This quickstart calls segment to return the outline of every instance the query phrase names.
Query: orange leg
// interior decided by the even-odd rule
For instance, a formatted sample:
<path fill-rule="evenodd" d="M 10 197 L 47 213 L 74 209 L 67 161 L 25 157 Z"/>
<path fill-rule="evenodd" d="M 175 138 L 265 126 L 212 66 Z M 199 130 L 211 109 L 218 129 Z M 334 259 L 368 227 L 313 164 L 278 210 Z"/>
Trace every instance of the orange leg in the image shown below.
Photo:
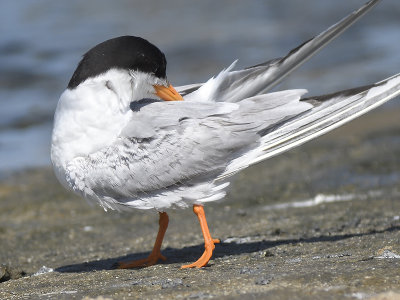
<path fill-rule="evenodd" d="M 195 262 L 191 264 L 187 265 L 184 265 L 180 268 L 193 268 L 195 267 L 200 268 L 206 266 L 209 261 L 215 248 L 215 243 L 219 243 L 221 241 L 217 239 L 212 239 L 210 234 L 205 215 L 204 209 L 202 205 L 196 205 L 196 203 L 193 207 L 193 212 L 197 215 L 204 238 L 205 246 L 205 250 L 201 257 Z"/>
<path fill-rule="evenodd" d="M 161 247 L 163 239 L 169 223 L 169 218 L 166 212 L 159 212 L 159 229 L 155 243 L 153 249 L 148 258 L 126 262 L 118 262 L 118 268 L 122 269 L 126 269 L 130 268 L 150 266 L 156 264 L 159 259 L 165 261 L 166 257 L 161 254 Z"/>

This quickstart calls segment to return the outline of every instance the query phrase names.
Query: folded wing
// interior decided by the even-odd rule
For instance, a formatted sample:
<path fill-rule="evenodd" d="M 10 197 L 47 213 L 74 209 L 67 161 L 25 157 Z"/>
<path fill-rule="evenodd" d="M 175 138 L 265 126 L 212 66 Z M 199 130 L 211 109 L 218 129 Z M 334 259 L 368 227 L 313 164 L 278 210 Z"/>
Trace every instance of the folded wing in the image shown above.
<path fill-rule="evenodd" d="M 312 104 L 299 100 L 306 90 L 289 90 L 249 98 L 236 103 L 210 102 L 170 101 L 144 100 L 144 102 L 131 105 L 133 112 L 131 121 L 122 131 L 120 136 L 113 144 L 87 156 L 74 159 L 68 165 L 68 182 L 78 192 L 84 193 L 86 197 L 98 200 L 106 207 L 113 207 L 113 203 L 144 207 L 153 207 L 157 204 L 164 208 L 183 200 L 203 202 L 217 196 L 221 198 L 224 194 L 216 185 L 206 186 L 223 172 L 231 161 L 260 146 L 262 132 L 311 109 Z M 151 201 L 156 197 L 158 201 Z"/>

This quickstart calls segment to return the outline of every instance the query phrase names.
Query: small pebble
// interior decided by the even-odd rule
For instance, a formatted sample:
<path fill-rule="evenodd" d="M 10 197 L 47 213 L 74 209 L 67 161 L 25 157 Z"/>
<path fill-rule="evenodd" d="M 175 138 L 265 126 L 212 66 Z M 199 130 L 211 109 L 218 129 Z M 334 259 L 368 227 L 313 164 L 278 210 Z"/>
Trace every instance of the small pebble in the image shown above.
<path fill-rule="evenodd" d="M 255 284 L 258 285 L 266 285 L 270 283 L 271 283 L 272 279 L 273 278 L 267 277 L 261 277 L 257 279 L 256 278 Z"/>

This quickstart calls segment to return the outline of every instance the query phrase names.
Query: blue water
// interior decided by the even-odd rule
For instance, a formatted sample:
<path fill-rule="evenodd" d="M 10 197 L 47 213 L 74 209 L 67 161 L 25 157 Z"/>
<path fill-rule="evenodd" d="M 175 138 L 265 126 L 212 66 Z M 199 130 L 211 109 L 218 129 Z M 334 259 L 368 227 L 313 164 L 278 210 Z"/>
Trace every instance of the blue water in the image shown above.
<path fill-rule="evenodd" d="M 107 1 L 93 0 L 87 1 L 20 0 L 0 2 L 0 173 L 31 167 L 50 165 L 49 152 L 52 117 L 59 96 L 66 86 L 81 55 L 95 44 L 116 36 L 128 34 L 142 36 L 154 43 L 166 54 L 168 62 L 168 78 L 175 85 L 203 82 L 239 57 L 239 66 L 253 65 L 286 54 L 289 50 L 323 30 L 363 4 L 364 1 L 303 0 L 235 1 L 186 1 L 182 0 L 164 1 Z M 400 71 L 400 0 L 388 0 L 382 2 L 339 38 L 283 82 L 279 88 L 306 88 L 314 95 L 379 81 Z M 383 109 L 400 105 L 397 99 L 385 105 Z"/>

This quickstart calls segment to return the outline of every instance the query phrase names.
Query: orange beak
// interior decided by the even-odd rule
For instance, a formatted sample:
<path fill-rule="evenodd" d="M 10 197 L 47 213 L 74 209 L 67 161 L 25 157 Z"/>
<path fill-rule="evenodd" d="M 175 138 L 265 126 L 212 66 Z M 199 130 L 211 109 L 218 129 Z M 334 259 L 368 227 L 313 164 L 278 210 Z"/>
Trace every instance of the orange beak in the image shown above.
<path fill-rule="evenodd" d="M 155 90 L 155 94 L 162 99 L 168 101 L 179 101 L 183 100 L 183 98 L 175 89 L 172 85 L 170 85 L 167 87 L 166 87 L 162 85 L 153 85 L 153 86 Z"/>

